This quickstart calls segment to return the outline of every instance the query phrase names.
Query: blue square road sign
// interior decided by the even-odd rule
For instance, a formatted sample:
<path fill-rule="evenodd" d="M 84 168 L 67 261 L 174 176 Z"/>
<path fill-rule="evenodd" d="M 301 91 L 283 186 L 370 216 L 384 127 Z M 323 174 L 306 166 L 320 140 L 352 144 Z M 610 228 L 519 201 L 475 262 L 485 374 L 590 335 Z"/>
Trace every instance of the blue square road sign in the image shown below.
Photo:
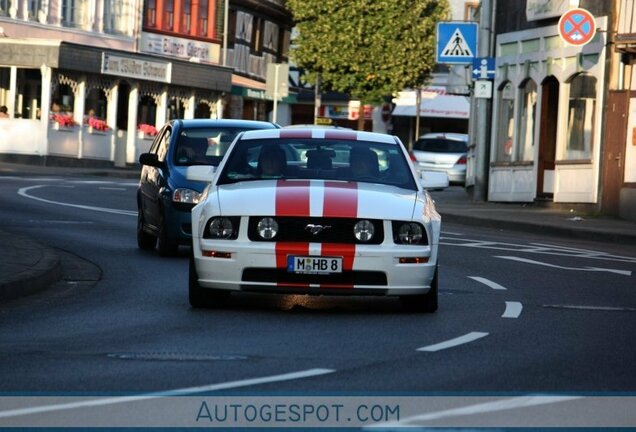
<path fill-rule="evenodd" d="M 449 22 L 441 22 L 437 24 L 436 59 L 437 63 L 452 64 L 472 64 L 473 60 L 477 53 L 477 43 L 478 27 L 477 23 L 471 22 L 462 22 L 453 21 Z"/>

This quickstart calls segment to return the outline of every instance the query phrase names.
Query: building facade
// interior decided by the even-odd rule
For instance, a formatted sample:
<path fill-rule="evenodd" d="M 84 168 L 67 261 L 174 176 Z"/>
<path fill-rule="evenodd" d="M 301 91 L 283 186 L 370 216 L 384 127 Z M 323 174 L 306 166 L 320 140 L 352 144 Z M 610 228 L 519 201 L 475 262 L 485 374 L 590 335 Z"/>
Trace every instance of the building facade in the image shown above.
<path fill-rule="evenodd" d="M 0 123 L 4 139 L 0 144 L 0 154 L 5 160 L 20 157 L 67 157 L 88 161 L 102 161 L 120 166 L 137 163 L 138 155 L 148 149 L 157 130 L 170 118 L 267 118 L 269 101 L 264 95 L 267 62 L 285 61 L 291 25 L 281 0 L 262 1 L 184 0 L 66 0 L 54 1 L 0 0 L 0 105 L 6 105 L 11 116 Z"/>
<path fill-rule="evenodd" d="M 584 204 L 595 209 L 601 208 L 601 198 L 604 148 L 606 144 L 605 124 L 610 84 L 609 71 L 614 55 L 611 43 L 614 12 L 612 2 L 578 1 L 578 6 L 591 12 L 595 17 L 596 32 L 594 38 L 584 46 L 568 45 L 559 34 L 558 25 L 560 16 L 573 7 L 572 2 L 549 2 L 541 0 L 518 0 L 513 2 L 495 1 L 495 23 L 496 35 L 494 49 L 497 70 L 493 88 L 488 199 L 492 201 L 532 202 L 538 199 L 562 203 Z"/>

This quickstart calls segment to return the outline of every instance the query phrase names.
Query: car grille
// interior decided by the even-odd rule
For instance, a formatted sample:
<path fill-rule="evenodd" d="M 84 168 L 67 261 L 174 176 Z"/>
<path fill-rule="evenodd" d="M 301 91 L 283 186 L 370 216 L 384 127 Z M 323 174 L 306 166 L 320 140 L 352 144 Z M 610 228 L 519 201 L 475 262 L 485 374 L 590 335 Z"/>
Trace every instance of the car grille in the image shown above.
<path fill-rule="evenodd" d="M 264 282 L 290 284 L 310 284 L 333 285 L 353 285 L 362 286 L 366 285 L 387 286 L 387 278 L 385 272 L 375 271 L 346 271 L 336 274 L 297 274 L 288 272 L 284 269 L 244 268 L 241 282 Z"/>
<path fill-rule="evenodd" d="M 381 244 L 384 239 L 384 232 L 382 220 L 377 220 L 369 219 L 373 224 L 375 229 L 375 233 L 371 241 L 363 242 L 357 240 L 353 233 L 353 226 L 361 219 L 329 218 L 309 218 L 287 217 L 274 217 L 279 226 L 279 233 L 273 240 L 265 240 L 260 237 L 257 232 L 257 225 L 263 216 L 257 216 L 249 218 L 248 236 L 251 241 L 305 242 L 322 243 L 359 244 Z M 328 227 L 316 234 L 312 234 L 307 226 L 312 224 Z"/>

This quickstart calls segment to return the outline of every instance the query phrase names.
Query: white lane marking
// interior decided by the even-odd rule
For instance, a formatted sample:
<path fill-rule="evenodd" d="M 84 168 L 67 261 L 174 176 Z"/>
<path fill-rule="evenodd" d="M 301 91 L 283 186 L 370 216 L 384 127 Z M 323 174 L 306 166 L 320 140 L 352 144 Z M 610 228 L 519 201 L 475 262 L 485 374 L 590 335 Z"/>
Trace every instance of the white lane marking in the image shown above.
<path fill-rule="evenodd" d="M 488 335 L 490 333 L 480 332 L 472 332 L 465 335 L 443 342 L 423 347 L 416 349 L 416 351 L 434 352 L 449 348 L 455 347 L 463 344 L 472 342 Z"/>
<path fill-rule="evenodd" d="M 632 272 L 628 270 L 609 269 L 605 268 L 591 267 L 584 267 L 580 268 L 574 267 L 568 267 L 542 262 L 514 256 L 495 256 L 495 258 L 499 258 L 509 260 L 538 265 L 554 268 L 577 271 L 609 272 L 610 273 L 627 276 L 631 276 Z"/>
<path fill-rule="evenodd" d="M 521 303 L 520 302 L 516 302 L 506 301 L 505 304 L 506 304 L 506 308 L 502 316 L 502 318 L 518 318 L 520 315 L 522 311 L 523 307 Z"/>
<path fill-rule="evenodd" d="M 92 221 L 87 221 L 55 220 L 43 220 L 31 219 L 27 221 L 28 223 L 39 224 L 93 224 L 96 222 Z"/>
<path fill-rule="evenodd" d="M 27 193 L 32 189 L 41 188 L 46 186 L 44 185 L 37 185 L 18 189 L 18 194 L 24 197 L 47 203 L 52 204 L 76 208 L 87 210 L 97 211 L 107 213 L 119 214 L 133 216 L 137 216 L 137 211 L 132 211 L 113 209 L 99 207 L 79 205 L 48 200 L 30 195 Z"/>
<path fill-rule="evenodd" d="M 447 418 L 483 414 L 521 408 L 565 402 L 584 398 L 581 396 L 520 396 L 461 407 L 413 416 L 402 419 L 397 422 L 390 422 L 374 424 L 372 428 L 383 427 L 406 427 L 409 423 L 420 422 L 427 422 Z M 412 425 L 417 427 L 417 424 Z"/>
<path fill-rule="evenodd" d="M 127 189 L 126 188 L 116 187 L 101 187 L 97 188 L 100 190 L 104 190 L 121 191 L 127 191 Z"/>
<path fill-rule="evenodd" d="M 561 256 L 609 261 L 636 263 L 636 257 L 613 255 L 608 253 L 560 246 L 540 243 L 532 243 L 528 245 L 522 245 L 515 243 L 493 242 L 486 242 L 479 240 L 460 238 L 444 238 L 445 242 L 440 242 L 440 244 L 462 247 L 479 248 L 517 252 L 542 254 L 546 255 Z"/>
<path fill-rule="evenodd" d="M 100 406 L 144 400 L 155 399 L 167 396 L 180 396 L 199 393 L 223 390 L 244 387 L 268 383 L 287 381 L 306 378 L 323 375 L 335 372 L 333 369 L 323 369 L 318 368 L 277 375 L 233 381 L 223 383 L 194 387 L 142 394 L 133 396 L 127 396 L 104 398 L 93 398 L 88 400 L 68 403 L 24 408 L 4 411 L 0 411 L 0 418 L 14 417 L 39 413 L 67 410 L 87 407 L 92 406 Z"/>
<path fill-rule="evenodd" d="M 485 278 L 474 276 L 469 276 L 467 277 L 476 281 L 486 285 L 493 289 L 498 290 L 506 290 L 506 288 L 496 283 Z"/>
<path fill-rule="evenodd" d="M 603 311 L 636 311 L 636 308 L 624 307 L 595 306 L 573 305 L 560 305 L 543 305 L 543 307 L 548 308 L 554 308 L 567 309 L 580 310 Z"/>

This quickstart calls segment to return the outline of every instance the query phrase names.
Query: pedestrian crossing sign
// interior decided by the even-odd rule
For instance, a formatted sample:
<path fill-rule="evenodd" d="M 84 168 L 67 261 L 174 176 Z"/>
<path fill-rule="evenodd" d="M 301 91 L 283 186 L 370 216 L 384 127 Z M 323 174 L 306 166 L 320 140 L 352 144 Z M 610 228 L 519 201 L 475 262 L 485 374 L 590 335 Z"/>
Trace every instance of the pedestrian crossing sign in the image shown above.
<path fill-rule="evenodd" d="M 472 64 L 473 60 L 477 54 L 477 41 L 478 27 L 477 23 L 469 22 L 439 22 L 437 28 L 436 59 L 437 63 L 452 64 Z"/>

